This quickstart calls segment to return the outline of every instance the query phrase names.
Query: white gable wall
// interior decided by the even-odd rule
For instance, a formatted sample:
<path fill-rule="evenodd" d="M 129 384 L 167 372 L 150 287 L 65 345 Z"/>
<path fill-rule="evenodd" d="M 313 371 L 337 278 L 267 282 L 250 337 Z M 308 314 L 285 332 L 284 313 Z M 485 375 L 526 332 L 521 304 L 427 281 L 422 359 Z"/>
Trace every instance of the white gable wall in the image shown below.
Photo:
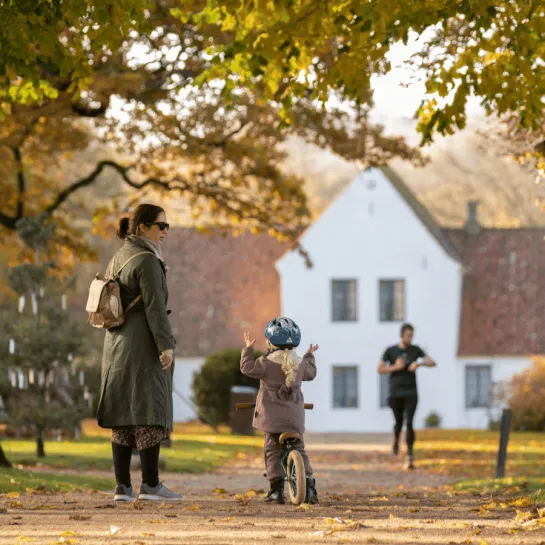
<path fill-rule="evenodd" d="M 282 313 L 293 318 L 301 326 L 303 335 L 301 353 L 312 343 L 319 343 L 320 349 L 317 353 L 318 378 L 304 387 L 306 400 L 315 404 L 315 410 L 307 414 L 307 429 L 314 431 L 385 431 L 391 429 L 392 420 L 389 409 L 379 409 L 379 378 L 376 372 L 376 366 L 385 347 L 398 342 L 400 323 L 379 323 L 379 279 L 404 279 L 406 292 L 406 319 L 415 325 L 417 342 L 439 363 L 438 369 L 418 369 L 420 400 L 416 424 L 422 427 L 425 416 L 432 410 L 437 410 L 443 417 L 443 426 L 455 427 L 457 418 L 463 407 L 454 387 L 457 381 L 456 358 L 461 282 L 460 265 L 447 254 L 380 170 L 374 169 L 361 174 L 315 223 L 306 232 L 301 242 L 310 253 L 315 267 L 309 270 L 296 252 L 287 253 L 277 264 L 281 279 Z M 333 323 L 331 317 L 331 279 L 358 279 L 358 321 L 350 323 Z M 332 368 L 334 364 L 359 366 L 359 405 L 357 409 L 333 409 Z"/>

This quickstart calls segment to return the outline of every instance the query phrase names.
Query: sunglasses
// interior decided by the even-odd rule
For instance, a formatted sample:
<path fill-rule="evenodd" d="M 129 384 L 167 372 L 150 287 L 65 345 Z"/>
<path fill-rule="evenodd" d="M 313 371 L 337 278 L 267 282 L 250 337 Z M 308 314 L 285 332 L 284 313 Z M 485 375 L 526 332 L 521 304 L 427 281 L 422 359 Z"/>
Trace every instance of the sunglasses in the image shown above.
<path fill-rule="evenodd" d="M 168 231 L 169 229 L 169 223 L 163 222 L 150 222 L 152 223 L 147 223 L 145 224 L 149 226 L 153 225 L 157 225 L 159 227 L 160 231 Z"/>

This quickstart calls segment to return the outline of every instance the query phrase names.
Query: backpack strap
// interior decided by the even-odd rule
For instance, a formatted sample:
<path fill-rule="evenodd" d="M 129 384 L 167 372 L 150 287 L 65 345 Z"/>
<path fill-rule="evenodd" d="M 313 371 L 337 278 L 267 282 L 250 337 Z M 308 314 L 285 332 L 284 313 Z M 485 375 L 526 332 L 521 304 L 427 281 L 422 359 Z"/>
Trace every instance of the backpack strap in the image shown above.
<path fill-rule="evenodd" d="M 142 300 L 142 295 L 140 294 L 124 309 L 124 313 L 128 313 L 136 304 Z"/>
<path fill-rule="evenodd" d="M 131 261 L 135 258 L 141 255 L 148 254 L 153 255 L 159 259 L 155 254 L 149 251 L 143 251 L 137 253 L 133 255 L 122 264 L 115 275 L 111 276 L 112 280 L 113 279 L 117 278 L 125 266 Z"/>

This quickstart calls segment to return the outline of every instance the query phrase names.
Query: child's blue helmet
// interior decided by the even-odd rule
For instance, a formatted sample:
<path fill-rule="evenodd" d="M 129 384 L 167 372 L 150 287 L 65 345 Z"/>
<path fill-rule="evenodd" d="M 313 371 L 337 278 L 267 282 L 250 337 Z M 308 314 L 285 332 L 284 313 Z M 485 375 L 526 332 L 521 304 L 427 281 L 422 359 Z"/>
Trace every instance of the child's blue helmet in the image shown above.
<path fill-rule="evenodd" d="M 301 337 L 301 333 L 299 328 L 295 322 L 289 318 L 285 317 L 278 317 L 267 323 L 264 333 L 267 339 L 275 346 L 281 348 L 294 348 L 300 345 Z"/>

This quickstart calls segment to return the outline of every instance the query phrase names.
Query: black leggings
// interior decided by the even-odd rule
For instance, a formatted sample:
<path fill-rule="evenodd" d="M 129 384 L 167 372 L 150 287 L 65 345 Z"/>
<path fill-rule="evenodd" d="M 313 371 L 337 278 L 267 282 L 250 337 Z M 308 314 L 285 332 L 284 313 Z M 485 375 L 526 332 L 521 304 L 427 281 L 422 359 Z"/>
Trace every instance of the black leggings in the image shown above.
<path fill-rule="evenodd" d="M 403 424 L 404 415 L 406 412 L 406 439 L 409 456 L 413 454 L 413 446 L 415 439 L 415 434 L 413 426 L 413 421 L 417 406 L 418 400 L 417 394 L 400 397 L 389 397 L 389 404 L 393 412 L 395 420 L 394 430 L 395 442 L 398 443 Z"/>
<path fill-rule="evenodd" d="M 151 487 L 156 487 L 159 483 L 159 464 L 160 444 L 139 451 L 141 463 L 142 482 Z M 115 473 L 117 484 L 122 484 L 127 487 L 131 486 L 130 466 L 133 448 L 129 446 L 123 446 L 112 442 L 113 460 Z"/>

